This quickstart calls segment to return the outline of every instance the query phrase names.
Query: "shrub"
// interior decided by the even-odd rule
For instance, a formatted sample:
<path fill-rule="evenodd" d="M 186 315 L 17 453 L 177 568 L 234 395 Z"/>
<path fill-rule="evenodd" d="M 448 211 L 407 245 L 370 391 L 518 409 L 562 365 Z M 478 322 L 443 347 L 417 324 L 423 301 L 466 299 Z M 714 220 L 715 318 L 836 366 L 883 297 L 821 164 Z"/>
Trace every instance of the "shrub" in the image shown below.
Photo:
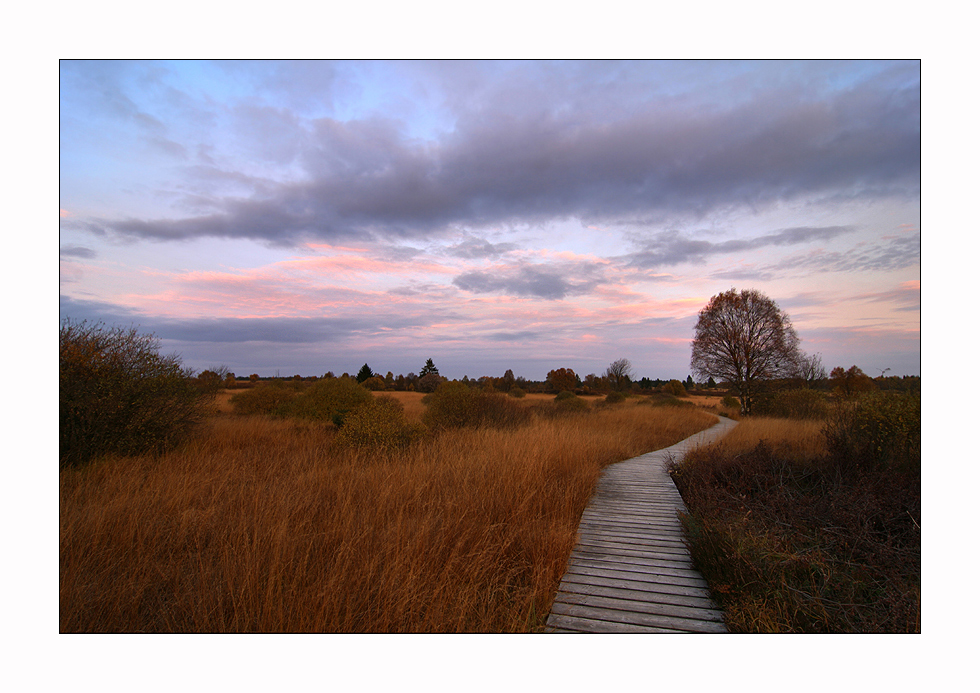
<path fill-rule="evenodd" d="M 421 400 L 428 406 L 423 416 L 423 423 L 434 430 L 467 427 L 481 427 L 504 428 L 515 427 L 528 422 L 531 413 L 523 406 L 498 393 L 477 391 L 460 382 L 445 381 L 436 390 Z"/>
<path fill-rule="evenodd" d="M 371 391 L 382 391 L 386 389 L 386 385 L 385 380 L 377 376 L 373 376 L 363 381 L 362 386 Z"/>
<path fill-rule="evenodd" d="M 681 381 L 675 379 L 668 382 L 662 386 L 662 392 L 678 397 L 686 396 L 687 393 L 686 389 Z"/>
<path fill-rule="evenodd" d="M 517 399 L 524 398 L 527 394 L 520 388 L 515 386 L 510 389 L 508 393 L 509 396 Z"/>
<path fill-rule="evenodd" d="M 753 413 L 765 416 L 779 417 L 795 419 L 821 419 L 826 418 L 829 412 L 829 404 L 825 395 L 819 391 L 808 389 L 796 389 L 779 392 L 770 396 L 761 396 L 754 402 Z"/>
<path fill-rule="evenodd" d="M 737 411 L 741 411 L 741 405 L 739 401 L 735 396 L 727 395 L 721 399 L 721 406 L 728 409 L 733 409 Z"/>
<path fill-rule="evenodd" d="M 554 413 L 559 414 L 569 414 L 585 412 L 589 410 L 589 404 L 583 399 L 568 391 L 563 391 L 556 396 L 553 402 Z"/>
<path fill-rule="evenodd" d="M 59 466 L 79 465 L 105 453 L 133 454 L 170 447 L 178 442 L 204 416 L 211 393 L 199 389 L 177 355 L 161 356 L 158 352 L 158 339 L 151 334 L 141 334 L 134 328 L 111 328 L 101 323 L 91 324 L 66 320 L 61 325 L 59 343 Z"/>
<path fill-rule="evenodd" d="M 694 403 L 688 400 L 682 400 L 671 394 L 660 392 L 662 393 L 656 393 L 647 398 L 641 400 L 641 404 L 648 404 L 655 407 L 695 407 Z"/>
<path fill-rule="evenodd" d="M 422 437 L 425 429 L 419 424 L 409 423 L 405 418 L 403 405 L 392 397 L 383 395 L 370 402 L 360 406 L 350 412 L 345 419 L 336 440 L 338 444 L 350 447 L 365 447 L 382 450 L 390 450 L 404 448 Z"/>
<path fill-rule="evenodd" d="M 722 442 L 695 449 L 670 470 L 689 512 L 682 516 L 693 561 L 725 610 L 725 619 L 732 632 L 919 632 L 920 540 L 920 487 L 918 474 L 887 465 L 851 474 L 840 474 L 819 455 L 810 457 L 793 452 L 784 440 L 736 451 Z"/>
<path fill-rule="evenodd" d="M 605 402 L 607 404 L 612 404 L 624 402 L 626 398 L 625 394 L 619 391 L 613 391 L 606 395 Z"/>
<path fill-rule="evenodd" d="M 342 425 L 347 414 L 356 408 L 372 401 L 374 397 L 354 379 L 349 377 L 342 377 L 318 381 L 296 397 L 290 404 L 287 411 L 288 415 L 313 421 L 331 421 L 338 426 Z"/>
<path fill-rule="evenodd" d="M 267 384 L 261 384 L 233 396 L 230 401 L 235 413 L 244 415 L 251 414 L 264 414 L 282 417 L 288 415 L 290 402 L 297 396 L 297 392 L 291 388 L 287 388 L 281 381 Z"/>
<path fill-rule="evenodd" d="M 868 468 L 884 463 L 891 463 L 915 469 L 920 467 L 921 424 L 920 415 L 920 399 L 917 393 L 893 395 L 872 391 L 853 403 L 839 401 L 823 430 L 831 457 L 838 466 L 845 468 L 851 467 Z"/>

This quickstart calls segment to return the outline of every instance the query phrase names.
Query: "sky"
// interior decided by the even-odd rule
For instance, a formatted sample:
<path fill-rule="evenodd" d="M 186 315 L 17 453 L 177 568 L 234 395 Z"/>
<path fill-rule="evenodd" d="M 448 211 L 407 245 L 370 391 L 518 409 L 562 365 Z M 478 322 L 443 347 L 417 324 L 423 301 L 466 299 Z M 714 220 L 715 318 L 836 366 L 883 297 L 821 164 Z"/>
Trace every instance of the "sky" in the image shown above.
<path fill-rule="evenodd" d="M 161 348 L 197 371 L 222 365 L 239 375 L 355 374 L 364 362 L 381 375 L 417 373 L 429 357 L 447 378 L 514 375 L 540 381 L 554 368 L 601 374 L 616 359 L 629 358 L 636 378 L 686 378 L 690 373 L 690 347 L 697 316 L 712 296 L 731 288 L 760 290 L 789 314 L 805 352 L 820 354 L 825 368 L 857 366 L 872 375 L 920 375 L 920 63 L 916 61 L 794 61 L 83 61 L 59 62 L 60 317 L 139 327 L 160 337 Z"/>

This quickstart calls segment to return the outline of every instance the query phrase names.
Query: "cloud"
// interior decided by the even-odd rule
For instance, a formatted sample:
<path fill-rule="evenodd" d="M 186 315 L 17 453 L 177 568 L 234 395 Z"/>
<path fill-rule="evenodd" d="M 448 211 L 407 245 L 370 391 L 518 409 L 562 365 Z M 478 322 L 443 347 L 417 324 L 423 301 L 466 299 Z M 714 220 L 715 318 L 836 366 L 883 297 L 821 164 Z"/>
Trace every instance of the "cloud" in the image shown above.
<path fill-rule="evenodd" d="M 521 265 L 517 266 L 501 266 L 490 270 L 466 272 L 454 278 L 452 283 L 459 288 L 472 293 L 485 293 L 504 294 L 522 297 L 533 297 L 551 300 L 563 299 L 568 296 L 586 293 L 593 289 L 598 282 L 595 278 L 585 278 L 567 279 L 570 270 L 561 266 L 555 267 L 545 267 L 534 265 Z"/>
<path fill-rule="evenodd" d="M 538 331 L 527 330 L 522 331 L 498 332 L 487 335 L 486 338 L 492 341 L 517 342 L 525 342 L 542 338 L 544 334 Z"/>
<path fill-rule="evenodd" d="M 496 259 L 508 252 L 518 249 L 519 246 L 513 243 L 504 243 L 494 244 L 481 238 L 470 236 L 463 241 L 447 248 L 446 252 L 450 255 L 466 259 Z"/>
<path fill-rule="evenodd" d="M 919 281 L 909 281 L 903 283 L 894 290 L 856 295 L 853 300 L 888 303 L 892 304 L 896 310 L 906 312 L 919 312 L 921 305 Z"/>
<path fill-rule="evenodd" d="M 683 263 L 703 263 L 712 255 L 739 253 L 771 246 L 782 246 L 829 240 L 846 233 L 854 231 L 852 226 L 830 226 L 828 227 L 797 227 L 784 229 L 777 232 L 749 239 L 718 242 L 690 239 L 675 231 L 661 232 L 652 238 L 642 239 L 634 237 L 634 242 L 641 248 L 628 257 L 629 266 L 651 268 L 675 265 Z"/>
<path fill-rule="evenodd" d="M 109 325 L 138 326 L 141 330 L 155 334 L 160 339 L 191 343 L 217 343 L 224 344 L 254 342 L 293 344 L 340 342 L 355 334 L 364 335 L 375 334 L 387 330 L 421 327 L 436 321 L 445 321 L 452 318 L 444 314 L 422 316 L 395 312 L 356 316 L 321 317 L 203 318 L 174 318 L 150 315 L 108 302 L 82 300 L 60 296 L 60 318 L 76 321 L 104 322 Z"/>
<path fill-rule="evenodd" d="M 453 127 L 424 140 L 408 135 L 405 122 L 366 113 L 346 121 L 332 117 L 302 118 L 299 110 L 240 104 L 232 109 L 248 155 L 295 168 L 290 178 L 248 198 L 214 198 L 213 213 L 173 218 L 88 220 L 122 235 L 166 239 L 212 236 L 261 239 L 284 244 L 303 238 L 332 239 L 357 236 L 420 238 L 447 233 L 450 226 L 541 222 L 574 217 L 588 222 L 700 218 L 722 208 L 767 206 L 782 201 L 829 197 L 918 196 L 920 159 L 918 70 L 901 64 L 906 78 L 899 80 L 884 70 L 852 88 L 804 93 L 797 87 L 756 83 L 739 98 L 707 104 L 638 89 L 602 87 L 620 68 L 589 63 L 572 65 L 568 71 L 589 79 L 577 85 L 551 64 L 437 69 Z M 138 123 L 147 137 L 163 138 L 162 119 L 143 112 L 120 88 L 107 90 L 113 108 Z M 691 241 L 687 247 L 652 248 L 652 260 L 670 263 L 675 255 L 698 256 L 699 246 Z M 591 90 L 599 88 L 609 97 L 598 111 Z M 280 65 L 267 76 L 268 84 L 283 85 Z M 790 235 L 769 242 L 798 242 Z"/>
<path fill-rule="evenodd" d="M 859 243 L 846 252 L 834 251 L 823 251 L 792 256 L 784 259 L 779 264 L 763 269 L 782 272 L 788 269 L 804 272 L 847 272 L 888 271 L 917 266 L 920 262 L 920 234 L 916 233 L 906 236 L 885 238 L 874 244 Z"/>
<path fill-rule="evenodd" d="M 69 245 L 60 247 L 60 257 L 72 257 L 86 259 L 92 259 L 98 254 L 93 250 L 86 247 L 74 245 Z"/>

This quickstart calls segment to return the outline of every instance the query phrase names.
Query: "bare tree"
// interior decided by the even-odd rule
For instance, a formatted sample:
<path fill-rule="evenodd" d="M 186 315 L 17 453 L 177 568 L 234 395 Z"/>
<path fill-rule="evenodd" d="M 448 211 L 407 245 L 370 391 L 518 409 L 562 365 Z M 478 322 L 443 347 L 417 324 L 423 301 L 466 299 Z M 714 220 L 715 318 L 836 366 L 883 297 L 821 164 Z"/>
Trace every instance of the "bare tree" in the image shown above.
<path fill-rule="evenodd" d="M 796 372 L 795 376 L 803 381 L 805 387 L 809 388 L 817 381 L 822 380 L 827 378 L 827 372 L 822 363 L 822 359 L 820 354 L 808 354 L 800 352 L 799 359 L 796 368 Z"/>
<path fill-rule="evenodd" d="M 787 313 L 779 309 L 775 302 L 756 290 L 737 291 L 733 289 L 712 297 L 706 307 L 700 311 L 692 347 L 691 367 L 701 378 L 716 377 L 729 382 L 737 391 L 743 412 L 751 413 L 753 397 L 762 381 L 792 376 L 800 361 L 799 340 Z"/>
<path fill-rule="evenodd" d="M 605 375 L 613 390 L 618 391 L 622 391 L 628 389 L 633 376 L 632 365 L 628 359 L 623 358 L 614 362 L 608 367 Z"/>

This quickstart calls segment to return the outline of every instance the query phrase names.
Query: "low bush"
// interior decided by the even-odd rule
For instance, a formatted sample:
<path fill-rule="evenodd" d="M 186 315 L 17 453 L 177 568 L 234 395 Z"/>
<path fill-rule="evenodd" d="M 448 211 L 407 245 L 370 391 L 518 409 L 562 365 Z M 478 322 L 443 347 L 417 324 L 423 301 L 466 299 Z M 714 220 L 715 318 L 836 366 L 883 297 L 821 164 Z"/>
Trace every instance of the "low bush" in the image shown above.
<path fill-rule="evenodd" d="M 694 403 L 688 400 L 682 400 L 671 394 L 665 393 L 654 393 L 654 394 L 641 400 L 640 403 L 656 407 L 695 407 Z"/>
<path fill-rule="evenodd" d="M 477 391 L 460 382 L 454 381 L 445 381 L 432 393 L 422 399 L 428 407 L 423 415 L 423 423 L 431 429 L 436 430 L 469 427 L 511 428 L 528 422 L 531 415 L 527 408 L 499 393 Z"/>
<path fill-rule="evenodd" d="M 382 391 L 386 389 L 386 384 L 383 378 L 377 376 L 373 376 L 363 381 L 362 386 L 371 391 Z"/>
<path fill-rule="evenodd" d="M 681 381 L 675 379 L 668 382 L 662 386 L 661 391 L 665 393 L 670 394 L 676 397 L 683 397 L 687 395 L 686 389 Z"/>
<path fill-rule="evenodd" d="M 918 392 L 903 394 L 889 394 L 878 392 L 869 392 L 853 403 L 839 399 L 824 429 L 830 456 L 837 466 L 844 469 L 854 467 L 867 469 L 883 464 L 893 464 L 917 471 L 920 467 L 921 424 L 920 411 L 920 398 Z"/>
<path fill-rule="evenodd" d="M 722 398 L 721 402 L 721 406 L 727 409 L 733 409 L 737 411 L 741 411 L 741 405 L 739 401 L 735 396 L 727 395 Z"/>
<path fill-rule="evenodd" d="M 808 389 L 794 389 L 761 396 L 753 402 L 753 414 L 755 415 L 796 419 L 825 419 L 831 409 L 826 395 L 816 390 Z"/>
<path fill-rule="evenodd" d="M 230 403 L 237 414 L 262 414 L 283 417 L 289 413 L 289 405 L 298 394 L 294 389 L 286 386 L 280 383 L 263 383 L 232 396 Z"/>
<path fill-rule="evenodd" d="M 342 426 L 346 415 L 358 407 L 373 401 L 374 396 L 352 378 L 339 377 L 318 381 L 300 394 L 290 403 L 287 412 L 291 416 L 312 421 L 331 421 L 338 426 Z"/>
<path fill-rule="evenodd" d="M 614 404 L 623 402 L 626 400 L 626 396 L 624 393 L 617 391 L 613 391 L 608 393 L 604 401 L 607 404 Z"/>
<path fill-rule="evenodd" d="M 177 355 L 161 356 L 158 351 L 158 340 L 151 334 L 142 334 L 135 328 L 112 328 L 100 323 L 75 322 L 67 320 L 61 324 L 59 342 L 59 462 L 62 467 L 82 464 L 97 456 L 110 453 L 129 454 L 166 449 L 178 443 L 204 416 L 214 391 L 199 388 Z"/>
<path fill-rule="evenodd" d="M 507 394 L 511 397 L 518 399 L 524 398 L 526 395 L 525 391 L 520 388 L 515 386 L 511 388 Z"/>
<path fill-rule="evenodd" d="M 335 441 L 343 446 L 375 449 L 385 451 L 405 448 L 422 437 L 425 429 L 422 425 L 409 423 L 405 417 L 403 405 L 393 397 L 382 395 L 348 413 Z"/>
<path fill-rule="evenodd" d="M 582 413 L 589 411 L 590 409 L 589 403 L 585 400 L 568 391 L 565 391 L 558 394 L 553 401 L 553 413 L 558 415 Z"/>

